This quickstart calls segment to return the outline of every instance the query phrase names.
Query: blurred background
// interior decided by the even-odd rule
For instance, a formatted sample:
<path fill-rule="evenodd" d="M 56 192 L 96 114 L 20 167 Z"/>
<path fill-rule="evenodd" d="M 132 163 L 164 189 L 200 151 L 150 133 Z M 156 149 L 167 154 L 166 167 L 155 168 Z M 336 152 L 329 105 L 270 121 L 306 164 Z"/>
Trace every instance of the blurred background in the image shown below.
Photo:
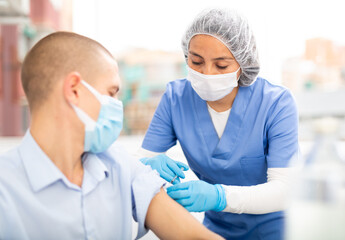
<path fill-rule="evenodd" d="M 272 82 L 285 85 L 293 91 L 298 104 L 301 123 L 301 139 L 312 139 L 308 125 L 309 120 L 322 115 L 333 115 L 343 119 L 345 115 L 345 35 L 342 26 L 345 21 L 344 7 L 342 1 L 264 1 L 254 1 L 248 0 L 240 1 L 218 0 L 209 1 L 195 0 L 170 2 L 154 0 L 139 1 L 95 0 L 0 0 L 0 136 L 23 136 L 29 124 L 29 114 L 26 100 L 20 82 L 20 73 L 21 63 L 28 50 L 40 39 L 51 32 L 59 30 L 74 31 L 92 38 L 100 42 L 113 53 L 119 64 L 122 81 L 121 97 L 125 106 L 125 123 L 122 135 L 141 135 L 145 133 L 160 98 L 164 91 L 167 82 L 186 76 L 186 66 L 180 46 L 180 41 L 185 29 L 198 12 L 207 7 L 233 7 L 246 15 L 253 29 L 257 41 L 262 69 L 259 75 Z M 345 139 L 345 134 L 342 129 L 341 137 Z"/>
<path fill-rule="evenodd" d="M 40 39 L 50 33 L 59 30 L 73 31 L 97 40 L 113 53 L 119 64 L 122 85 L 120 96 L 125 108 L 125 119 L 123 132 L 119 140 L 132 153 L 138 149 L 151 119 L 168 82 L 186 76 L 186 66 L 180 45 L 181 38 L 186 28 L 198 12 L 208 7 L 233 7 L 246 15 L 253 29 L 258 45 L 261 67 L 260 76 L 274 83 L 284 85 L 292 90 L 297 102 L 300 119 L 300 139 L 302 154 L 307 155 L 314 138 L 312 127 L 313 119 L 325 116 L 338 117 L 340 124 L 337 131 L 339 153 L 344 160 L 345 122 L 345 9 L 343 1 L 332 0 L 310 1 L 291 0 L 287 1 L 261 0 L 214 0 L 210 1 L 196 0 L 178 0 L 172 1 L 144 0 L 0 0 L 0 154 L 19 142 L 29 125 L 29 113 L 27 103 L 21 86 L 20 77 L 21 64 L 28 50 Z M 176 160 L 185 161 L 181 150 L 178 146 L 167 152 Z M 187 173 L 187 179 L 196 178 L 192 173 Z"/>

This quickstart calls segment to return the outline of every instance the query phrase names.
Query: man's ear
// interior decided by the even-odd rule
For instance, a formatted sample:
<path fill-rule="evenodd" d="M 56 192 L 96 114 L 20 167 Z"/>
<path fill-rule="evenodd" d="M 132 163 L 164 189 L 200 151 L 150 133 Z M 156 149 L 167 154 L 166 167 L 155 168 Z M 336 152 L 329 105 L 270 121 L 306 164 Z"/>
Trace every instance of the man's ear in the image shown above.
<path fill-rule="evenodd" d="M 80 95 L 81 88 L 82 82 L 81 84 L 82 79 L 80 73 L 76 72 L 72 72 L 65 77 L 63 84 L 63 88 L 64 96 L 67 102 L 71 103 L 77 106 L 78 106 L 79 99 Z"/>

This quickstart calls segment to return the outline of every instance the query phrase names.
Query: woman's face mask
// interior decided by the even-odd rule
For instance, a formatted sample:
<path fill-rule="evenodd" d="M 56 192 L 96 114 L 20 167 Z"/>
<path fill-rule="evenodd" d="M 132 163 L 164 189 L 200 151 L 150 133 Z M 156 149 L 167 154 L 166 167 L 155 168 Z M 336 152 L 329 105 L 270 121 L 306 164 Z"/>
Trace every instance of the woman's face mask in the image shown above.
<path fill-rule="evenodd" d="M 99 153 L 105 151 L 118 137 L 122 129 L 123 121 L 123 106 L 121 101 L 117 100 L 112 97 L 106 95 L 102 95 L 89 84 L 82 80 L 82 84 L 94 95 L 101 104 L 101 107 L 97 121 L 95 121 L 82 110 L 75 105 L 71 104 L 80 120 L 84 123 L 85 127 L 84 150 L 86 152 Z"/>
<path fill-rule="evenodd" d="M 187 78 L 191 83 L 191 85 L 194 90 L 203 100 L 208 101 L 216 101 L 222 98 L 231 93 L 234 88 L 238 86 L 239 77 L 237 77 L 238 71 L 240 70 L 240 66 L 235 72 L 224 74 L 210 75 L 206 75 L 198 72 L 189 67 L 188 68 L 188 74 Z"/>

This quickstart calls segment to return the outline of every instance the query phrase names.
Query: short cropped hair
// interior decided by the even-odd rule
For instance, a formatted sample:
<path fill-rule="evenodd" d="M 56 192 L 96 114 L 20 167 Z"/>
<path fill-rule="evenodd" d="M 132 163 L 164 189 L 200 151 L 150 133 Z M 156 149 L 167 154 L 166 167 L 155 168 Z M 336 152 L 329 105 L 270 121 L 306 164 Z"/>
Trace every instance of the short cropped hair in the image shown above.
<path fill-rule="evenodd" d="M 31 112 L 35 108 L 47 98 L 54 88 L 56 83 L 65 76 L 74 71 L 79 72 L 83 78 L 90 82 L 106 67 L 104 63 L 104 57 L 109 57 L 114 59 L 110 52 L 99 43 L 89 38 L 70 32 L 55 32 L 41 39 L 27 54 L 22 65 L 21 77 L 23 88 L 27 98 Z"/>

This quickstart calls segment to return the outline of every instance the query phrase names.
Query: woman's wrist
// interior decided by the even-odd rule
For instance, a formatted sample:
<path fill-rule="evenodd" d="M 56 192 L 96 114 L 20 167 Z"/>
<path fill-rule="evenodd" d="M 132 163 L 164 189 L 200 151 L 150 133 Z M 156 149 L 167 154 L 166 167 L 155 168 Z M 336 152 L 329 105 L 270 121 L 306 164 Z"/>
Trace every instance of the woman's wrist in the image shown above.
<path fill-rule="evenodd" d="M 223 187 L 219 184 L 216 184 L 215 186 L 217 191 L 218 199 L 218 203 L 216 209 L 213 211 L 218 211 L 216 212 L 222 211 L 226 208 L 227 204 L 225 191 Z"/>

